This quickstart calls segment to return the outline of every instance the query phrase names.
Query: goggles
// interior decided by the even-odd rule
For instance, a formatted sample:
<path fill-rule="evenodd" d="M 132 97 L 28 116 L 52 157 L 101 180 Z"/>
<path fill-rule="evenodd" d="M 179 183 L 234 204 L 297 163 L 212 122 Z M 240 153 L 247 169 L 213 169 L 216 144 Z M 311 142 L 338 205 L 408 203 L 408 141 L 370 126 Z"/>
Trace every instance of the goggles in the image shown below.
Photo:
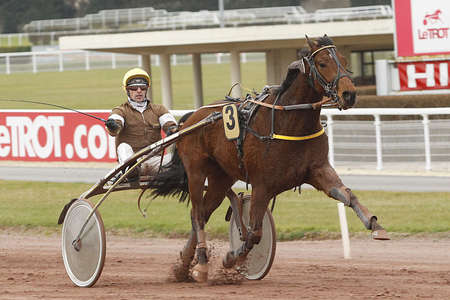
<path fill-rule="evenodd" d="M 136 91 L 140 88 L 142 91 L 146 91 L 148 88 L 148 86 L 146 85 L 130 85 L 132 86 L 127 86 L 126 88 L 127 90 Z"/>

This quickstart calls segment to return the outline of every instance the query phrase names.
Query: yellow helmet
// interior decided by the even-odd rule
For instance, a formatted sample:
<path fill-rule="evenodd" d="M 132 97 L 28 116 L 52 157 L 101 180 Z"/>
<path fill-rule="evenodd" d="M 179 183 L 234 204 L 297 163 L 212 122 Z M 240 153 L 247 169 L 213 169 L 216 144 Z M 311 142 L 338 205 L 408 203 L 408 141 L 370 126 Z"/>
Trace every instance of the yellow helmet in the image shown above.
<path fill-rule="evenodd" d="M 129 81 L 133 79 L 134 78 L 141 77 L 145 78 L 148 84 L 149 87 L 151 83 L 150 77 L 146 71 L 140 68 L 134 68 L 132 69 L 131 69 L 124 75 L 123 80 L 123 87 L 126 91 L 126 88 L 129 83 Z"/>

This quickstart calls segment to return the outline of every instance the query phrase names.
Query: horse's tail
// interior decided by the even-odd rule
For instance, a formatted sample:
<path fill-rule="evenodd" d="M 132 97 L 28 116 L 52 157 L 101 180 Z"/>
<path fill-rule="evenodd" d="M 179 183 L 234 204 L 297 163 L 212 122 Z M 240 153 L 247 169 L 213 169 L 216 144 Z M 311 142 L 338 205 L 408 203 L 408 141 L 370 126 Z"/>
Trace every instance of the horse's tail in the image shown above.
<path fill-rule="evenodd" d="M 171 161 L 167 165 L 163 166 L 161 170 L 148 184 L 148 188 L 153 189 L 151 194 L 153 197 L 162 196 L 180 196 L 179 202 L 183 202 L 189 197 L 188 180 L 187 175 L 183 164 L 177 150 L 175 149 Z"/>
<path fill-rule="evenodd" d="M 184 166 L 176 148 L 173 153 L 171 161 L 167 165 L 163 166 L 161 170 L 155 177 L 148 185 L 149 188 L 153 190 L 151 194 L 153 197 L 162 196 L 180 196 L 179 202 L 183 202 L 189 197 L 188 178 Z M 179 121 L 180 126 L 191 116 L 193 112 L 190 112 L 181 117 Z"/>

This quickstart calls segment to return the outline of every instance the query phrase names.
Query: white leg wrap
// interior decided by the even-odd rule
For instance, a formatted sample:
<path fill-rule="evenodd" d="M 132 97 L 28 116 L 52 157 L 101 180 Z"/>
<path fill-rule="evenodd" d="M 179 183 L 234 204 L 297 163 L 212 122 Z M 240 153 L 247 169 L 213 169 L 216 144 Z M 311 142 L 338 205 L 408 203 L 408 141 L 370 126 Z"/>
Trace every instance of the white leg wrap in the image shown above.
<path fill-rule="evenodd" d="M 134 153 L 131 146 L 129 144 L 125 143 L 121 143 L 117 148 L 117 155 L 119 163 L 121 164 L 134 154 Z"/>

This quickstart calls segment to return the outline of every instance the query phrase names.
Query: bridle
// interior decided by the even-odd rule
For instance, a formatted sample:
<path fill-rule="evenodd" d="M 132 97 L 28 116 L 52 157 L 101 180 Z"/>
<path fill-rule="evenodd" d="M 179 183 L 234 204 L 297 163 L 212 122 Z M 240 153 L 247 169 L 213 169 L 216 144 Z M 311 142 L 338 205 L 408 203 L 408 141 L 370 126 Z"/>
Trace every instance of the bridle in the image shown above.
<path fill-rule="evenodd" d="M 308 79 L 310 84 L 314 89 L 314 80 L 318 79 L 317 80 L 321 87 L 324 89 L 326 97 L 330 98 L 331 101 L 336 104 L 339 98 L 337 93 L 338 85 L 339 80 L 344 77 L 348 77 L 351 81 L 350 72 L 342 66 L 336 53 L 336 45 L 326 45 L 314 51 L 307 57 L 303 58 L 307 63 L 309 67 L 309 74 Z M 318 70 L 315 64 L 315 55 L 326 49 L 335 62 L 337 66 L 337 75 L 332 81 L 328 82 L 322 75 Z M 341 72 L 342 69 L 345 72 Z"/>

